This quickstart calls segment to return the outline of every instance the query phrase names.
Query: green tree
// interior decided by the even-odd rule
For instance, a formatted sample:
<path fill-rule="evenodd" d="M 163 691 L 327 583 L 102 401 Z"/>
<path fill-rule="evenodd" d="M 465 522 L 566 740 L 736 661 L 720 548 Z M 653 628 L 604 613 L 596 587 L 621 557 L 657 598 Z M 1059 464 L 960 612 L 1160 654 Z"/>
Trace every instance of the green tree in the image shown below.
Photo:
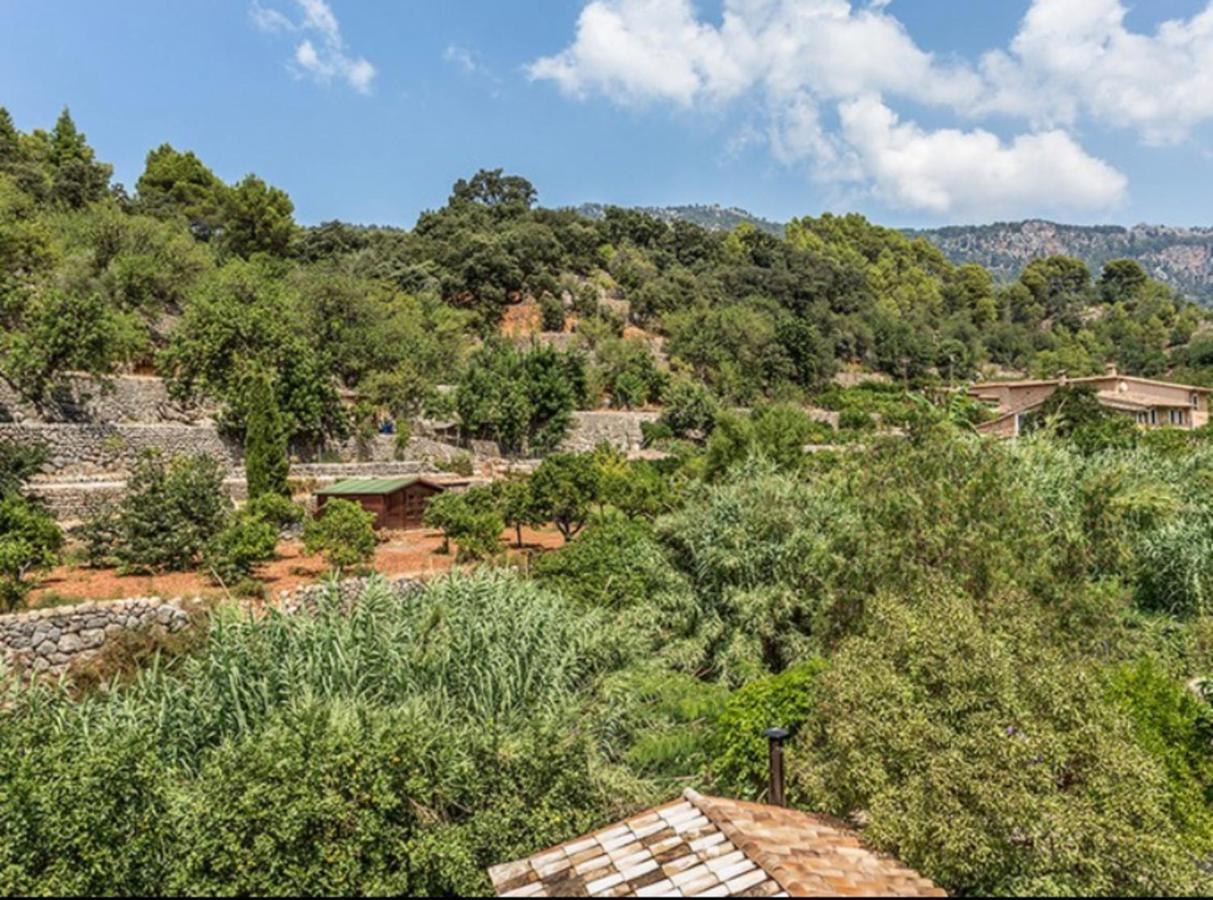
<path fill-rule="evenodd" d="M 598 473 L 592 454 L 557 453 L 546 457 L 531 477 L 531 484 L 537 507 L 546 519 L 555 523 L 566 543 L 580 531 L 591 511 L 591 507 L 598 497 Z"/>
<path fill-rule="evenodd" d="M 94 151 L 88 144 L 84 134 L 77 129 L 68 109 L 64 107 L 50 135 L 50 153 L 48 161 L 52 167 L 51 184 L 51 197 L 54 202 L 73 209 L 81 208 L 102 198 L 106 194 L 113 167 L 96 161 Z"/>
<path fill-rule="evenodd" d="M 224 485 L 224 472 L 218 461 L 208 455 L 178 456 L 168 460 L 160 453 L 148 452 L 139 462 L 128 480 L 127 491 L 117 511 L 117 543 L 114 553 L 125 567 L 183 572 L 194 567 L 211 541 L 223 528 L 233 505 Z"/>
<path fill-rule="evenodd" d="M 287 449 L 287 434 L 275 399 L 273 386 L 266 372 L 255 372 L 247 381 L 248 413 L 245 434 L 245 464 L 248 498 L 253 501 L 266 494 L 275 494 L 285 497 L 291 496 L 288 481 L 290 465 Z"/>
<path fill-rule="evenodd" d="M 207 240 L 221 227 L 227 186 L 190 151 L 180 152 L 167 143 L 148 153 L 144 170 L 136 184 L 139 207 L 152 215 L 163 217 L 180 216 L 187 220 L 194 235 Z"/>
<path fill-rule="evenodd" d="M 542 510 L 538 505 L 531 487 L 529 477 L 521 474 L 513 474 L 509 477 L 494 482 L 493 487 L 498 507 L 505 524 L 515 530 L 516 545 L 520 549 L 523 545 L 522 528 L 527 527 L 537 528 L 545 524 Z"/>
<path fill-rule="evenodd" d="M 358 503 L 336 498 L 328 501 L 319 515 L 306 522 L 303 535 L 305 548 L 309 554 L 320 553 L 332 569 L 339 575 L 349 568 L 365 564 L 373 558 L 376 542 L 374 527 L 374 514 L 363 509 Z"/>
<path fill-rule="evenodd" d="M 248 175 L 233 187 L 222 194 L 223 226 L 222 244 L 226 252 L 246 258 L 258 253 L 281 257 L 286 256 L 296 232 L 296 227 L 293 218 L 294 206 L 288 195 L 280 189 L 270 186 L 254 175 Z"/>
<path fill-rule="evenodd" d="M 26 579 L 33 572 L 53 565 L 63 544 L 62 532 L 55 520 L 37 504 L 17 494 L 9 494 L 0 498 L 0 612 L 10 612 L 23 602 L 31 587 Z"/>

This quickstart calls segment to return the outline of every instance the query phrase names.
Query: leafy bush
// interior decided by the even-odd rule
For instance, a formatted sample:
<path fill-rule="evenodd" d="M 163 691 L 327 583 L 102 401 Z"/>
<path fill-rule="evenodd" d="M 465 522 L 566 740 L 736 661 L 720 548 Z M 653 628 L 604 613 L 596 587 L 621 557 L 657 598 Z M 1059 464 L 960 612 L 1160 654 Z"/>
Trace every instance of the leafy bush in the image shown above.
<path fill-rule="evenodd" d="M 683 437 L 693 434 L 706 436 L 714 429 L 720 406 L 714 395 L 702 384 L 690 379 L 677 379 L 670 382 L 662 398 L 663 405 L 661 422 L 669 427 L 675 436 Z"/>
<path fill-rule="evenodd" d="M 617 609 L 631 605 L 648 603 L 665 593 L 686 590 L 685 584 L 671 565 L 649 524 L 614 515 L 592 519 L 578 539 L 555 551 L 539 556 L 535 562 L 534 575 L 538 581 L 579 604 L 591 608 Z"/>
<path fill-rule="evenodd" d="M 542 330 L 546 332 L 559 332 L 564 330 L 565 322 L 565 312 L 563 300 L 551 294 L 544 294 L 539 301 Z"/>
<path fill-rule="evenodd" d="M 497 493 L 488 487 L 474 487 L 462 492 L 447 491 L 431 499 L 425 510 L 424 521 L 428 527 L 441 529 L 444 537 L 444 547 L 449 553 L 449 542 L 454 541 L 458 548 L 457 561 L 479 560 L 496 555 L 502 551 L 500 537 L 506 523 L 501 512 Z"/>
<path fill-rule="evenodd" d="M 377 540 L 374 529 L 374 514 L 364 510 L 358 503 L 338 498 L 327 500 L 320 514 L 306 523 L 303 536 L 306 551 L 310 554 L 320 553 L 332 569 L 339 573 L 345 570 L 368 562 L 373 556 Z"/>
<path fill-rule="evenodd" d="M 814 700 L 813 686 L 817 678 L 828 666 L 824 659 L 816 658 L 795 665 L 781 673 L 752 681 L 733 693 L 715 721 L 711 741 L 710 771 L 718 791 L 727 796 L 748 797 L 759 796 L 767 788 L 769 772 L 769 746 L 764 734 L 766 729 L 777 727 L 787 729 L 794 738 L 798 730 L 812 715 Z M 794 767 L 794 760 L 790 760 L 788 768 Z"/>
<path fill-rule="evenodd" d="M 1122 715 L 1106 700 L 1098 679 L 1085 665 L 1068 660 L 1032 615 L 1012 614 L 1005 604 L 1001 617 L 983 619 L 971 597 L 939 593 L 904 599 L 884 596 L 871 606 L 864 632 L 841 645 L 816 683 L 814 710 L 795 745 L 794 791 L 798 801 L 843 817 L 862 810 L 868 822 L 865 838 L 958 893 L 1003 894 L 1124 894 L 1189 893 L 1203 883 L 1172 818 L 1166 770 L 1133 740 Z"/>
<path fill-rule="evenodd" d="M 112 526 L 101 519 L 94 526 L 100 533 L 112 527 L 117 531 L 114 555 L 126 567 L 184 571 L 195 565 L 209 543 L 223 527 L 233 505 L 223 485 L 224 473 L 217 460 L 205 455 L 179 456 L 168 462 L 160 454 L 150 453 L 142 458 L 128 481 L 127 493 L 118 509 L 116 523 Z"/>
<path fill-rule="evenodd" d="M 0 612 L 11 611 L 23 603 L 32 586 L 26 579 L 33 572 L 53 565 L 63 544 L 62 532 L 55 520 L 39 506 L 17 495 L 0 498 Z"/>
<path fill-rule="evenodd" d="M 272 558 L 278 541 L 279 529 L 277 524 L 246 508 L 233 515 L 224 527 L 209 543 L 205 551 L 203 563 L 208 572 L 222 584 L 232 587 L 251 574 L 256 564 Z"/>

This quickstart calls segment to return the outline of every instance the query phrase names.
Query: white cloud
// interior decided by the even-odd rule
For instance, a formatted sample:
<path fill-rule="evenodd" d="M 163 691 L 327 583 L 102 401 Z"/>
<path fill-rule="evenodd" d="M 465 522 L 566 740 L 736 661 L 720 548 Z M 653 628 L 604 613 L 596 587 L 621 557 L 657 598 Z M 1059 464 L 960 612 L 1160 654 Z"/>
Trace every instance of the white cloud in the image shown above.
<path fill-rule="evenodd" d="M 874 193 L 891 206 L 928 211 L 938 215 L 1036 215 L 1046 210 L 1101 211 L 1115 206 L 1124 199 L 1128 185 L 1124 176 L 1106 163 L 1087 154 L 1066 132 L 1055 130 L 1019 135 L 1008 143 L 986 130 L 941 129 L 929 132 L 912 123 L 901 123 L 893 111 L 872 95 L 843 103 L 840 108 L 840 128 L 845 141 L 858 159 L 860 170 Z"/>
<path fill-rule="evenodd" d="M 278 9 L 262 6 L 258 0 L 254 0 L 250 12 L 254 24 L 260 29 L 269 33 L 293 33 L 301 36 L 293 56 L 292 71 L 301 76 L 307 76 L 320 83 L 326 84 L 336 80 L 345 82 L 348 86 L 361 93 L 369 93 L 376 74 L 375 68 L 367 59 L 348 53 L 336 16 L 326 0 L 294 0 L 300 16 L 298 20 L 294 20 Z"/>
<path fill-rule="evenodd" d="M 776 94 L 793 94 L 810 87 L 817 96 L 837 99 L 865 91 L 886 91 L 930 103 L 973 102 L 981 89 L 980 77 L 968 66 L 945 64 L 917 47 L 900 22 L 884 11 L 883 4 L 856 9 L 846 0 L 727 0 L 719 26 L 700 21 L 690 0 L 592 0 L 580 14 L 573 43 L 560 53 L 537 60 L 528 69 L 531 78 L 552 80 L 567 94 L 580 98 L 595 90 L 623 103 L 670 99 L 686 106 L 697 100 L 729 100 L 759 85 Z"/>
<path fill-rule="evenodd" d="M 443 54 L 443 58 L 446 62 L 454 64 L 468 74 L 475 74 L 481 68 L 476 56 L 472 51 L 465 47 L 455 44 L 449 44 Z"/>
<path fill-rule="evenodd" d="M 1125 25 L 1126 7 L 1121 0 L 1034 0 L 1008 51 L 991 51 L 981 63 L 991 94 L 977 109 L 1010 113 L 1034 120 L 1072 124 L 1085 115 L 1104 126 L 1133 128 L 1148 145 L 1169 144 L 1184 140 L 1195 126 L 1213 118 L 1213 2 L 1190 18 L 1165 21 L 1151 35 L 1129 31 Z"/>
<path fill-rule="evenodd" d="M 1191 17 L 1164 22 L 1148 34 L 1127 28 L 1125 0 L 1033 0 L 1012 42 L 969 61 L 944 57 L 921 48 L 896 16 L 888 0 L 725 0 L 718 20 L 705 17 L 691 0 L 590 0 L 583 8 L 568 46 L 528 67 L 531 79 L 550 81 L 572 98 L 600 95 L 624 105 L 670 103 L 689 110 L 710 110 L 743 100 L 766 112 L 766 143 L 777 162 L 807 167 L 820 180 L 862 182 L 889 203 L 954 216 L 958 211 L 1049 207 L 1091 210 L 1117 203 L 1127 190 L 1124 176 L 1080 147 L 1075 134 L 1089 126 L 1129 130 L 1150 146 L 1183 141 L 1199 124 L 1213 120 L 1213 0 Z M 898 118 L 892 110 L 907 101 L 958 119 L 958 127 L 931 131 Z M 1005 139 L 973 124 L 993 116 L 1022 122 L 1020 132 Z"/>

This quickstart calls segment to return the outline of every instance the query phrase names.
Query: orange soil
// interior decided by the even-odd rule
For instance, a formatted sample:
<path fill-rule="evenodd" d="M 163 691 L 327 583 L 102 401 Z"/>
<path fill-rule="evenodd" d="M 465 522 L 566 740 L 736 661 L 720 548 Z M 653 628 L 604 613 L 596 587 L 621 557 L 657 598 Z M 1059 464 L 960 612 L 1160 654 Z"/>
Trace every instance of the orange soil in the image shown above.
<path fill-rule="evenodd" d="M 541 317 L 538 304 L 533 301 L 525 301 L 505 308 L 500 330 L 503 335 L 509 337 L 527 336 L 541 331 Z"/>
<path fill-rule="evenodd" d="M 203 573 L 189 572 L 148 575 L 119 575 L 115 569 L 94 569 L 78 566 L 60 566 L 51 571 L 30 596 L 30 608 L 36 608 L 48 595 L 71 600 L 105 600 L 141 596 L 175 597 L 180 596 L 218 597 L 224 593 Z M 451 569 L 455 555 L 436 553 L 443 543 L 439 531 L 416 531 L 384 533 L 376 550 L 373 567 L 378 572 L 389 576 L 412 575 L 424 576 Z M 259 567 L 255 577 L 266 586 L 269 596 L 320 580 L 328 569 L 320 556 L 308 556 L 299 542 L 288 541 L 279 546 L 277 558 Z M 534 530 L 523 528 L 524 549 L 516 549 L 514 531 L 503 532 L 502 541 L 511 556 L 551 549 L 561 545 L 562 539 L 555 529 Z"/>

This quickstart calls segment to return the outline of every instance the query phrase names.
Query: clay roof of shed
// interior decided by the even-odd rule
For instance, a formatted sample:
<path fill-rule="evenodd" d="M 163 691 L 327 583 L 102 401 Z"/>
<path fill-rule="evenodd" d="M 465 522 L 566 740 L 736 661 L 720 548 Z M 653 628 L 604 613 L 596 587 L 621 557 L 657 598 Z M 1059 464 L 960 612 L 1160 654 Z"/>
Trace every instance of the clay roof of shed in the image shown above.
<path fill-rule="evenodd" d="M 502 897 L 611 896 L 947 896 L 935 884 L 893 859 L 866 848 L 852 832 L 829 820 L 793 810 L 704 796 L 688 789 L 681 800 L 647 811 L 616 825 L 516 862 L 497 866 L 488 871 L 497 892 Z"/>

